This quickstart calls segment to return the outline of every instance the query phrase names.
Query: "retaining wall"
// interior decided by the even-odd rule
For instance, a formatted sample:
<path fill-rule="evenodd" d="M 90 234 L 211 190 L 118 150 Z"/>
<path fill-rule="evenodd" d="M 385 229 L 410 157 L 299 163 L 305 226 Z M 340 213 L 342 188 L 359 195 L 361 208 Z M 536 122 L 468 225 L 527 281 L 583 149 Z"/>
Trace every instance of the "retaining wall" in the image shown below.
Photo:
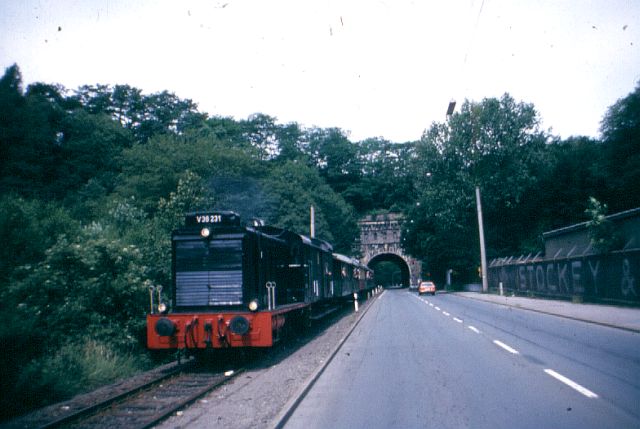
<path fill-rule="evenodd" d="M 494 260 L 488 270 L 488 281 L 490 289 L 498 289 L 501 281 L 505 293 L 543 296 L 567 299 L 581 298 L 587 301 L 607 301 L 640 305 L 640 248 L 604 254 L 594 254 L 576 257 L 553 259 L 539 259 L 521 262 L 515 261 L 506 263 L 501 260 Z"/>

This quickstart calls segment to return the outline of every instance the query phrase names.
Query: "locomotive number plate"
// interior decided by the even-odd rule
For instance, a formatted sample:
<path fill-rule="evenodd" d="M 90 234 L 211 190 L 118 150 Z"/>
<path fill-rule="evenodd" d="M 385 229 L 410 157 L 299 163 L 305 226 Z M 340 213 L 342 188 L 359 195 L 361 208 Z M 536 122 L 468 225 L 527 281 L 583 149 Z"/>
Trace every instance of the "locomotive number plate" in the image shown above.
<path fill-rule="evenodd" d="M 211 214 L 209 215 L 196 215 L 195 218 L 197 223 L 220 223 L 224 220 L 221 214 Z"/>

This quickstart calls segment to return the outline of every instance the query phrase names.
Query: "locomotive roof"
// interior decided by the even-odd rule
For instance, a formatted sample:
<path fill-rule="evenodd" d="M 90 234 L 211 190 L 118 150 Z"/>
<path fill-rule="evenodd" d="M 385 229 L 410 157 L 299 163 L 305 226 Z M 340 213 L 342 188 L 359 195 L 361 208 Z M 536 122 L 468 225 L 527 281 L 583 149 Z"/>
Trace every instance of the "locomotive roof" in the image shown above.
<path fill-rule="evenodd" d="M 334 253 L 333 255 L 335 259 L 336 259 L 342 262 L 350 264 L 357 265 L 360 263 L 357 259 L 349 257 L 345 255 Z"/>
<path fill-rule="evenodd" d="M 259 222 L 255 222 L 249 226 L 242 225 L 241 219 L 238 213 L 232 211 L 218 210 L 210 210 L 185 213 L 185 223 L 183 228 L 179 228 L 177 232 L 182 232 L 191 231 L 197 228 L 206 227 L 211 227 L 219 229 L 228 229 L 242 231 L 249 231 L 276 239 L 291 242 L 300 242 L 306 245 L 314 247 L 327 252 L 332 252 L 333 248 L 331 244 L 321 239 L 313 238 L 284 229 L 278 227 L 263 225 Z"/>
<path fill-rule="evenodd" d="M 285 229 L 271 226 L 259 226 L 257 227 L 248 227 L 247 230 L 253 230 L 266 236 L 280 239 L 289 242 L 293 242 L 297 241 L 302 243 L 328 252 L 332 252 L 333 248 L 331 244 L 323 240 L 315 238 L 311 238 Z"/>

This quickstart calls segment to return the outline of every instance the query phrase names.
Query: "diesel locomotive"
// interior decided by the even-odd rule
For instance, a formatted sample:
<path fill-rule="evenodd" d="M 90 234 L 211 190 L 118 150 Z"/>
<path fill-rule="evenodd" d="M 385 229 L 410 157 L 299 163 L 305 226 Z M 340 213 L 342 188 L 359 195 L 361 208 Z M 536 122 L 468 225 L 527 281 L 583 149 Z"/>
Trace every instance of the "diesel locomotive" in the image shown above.
<path fill-rule="evenodd" d="M 245 226 L 237 213 L 227 211 L 187 213 L 184 226 L 172 232 L 172 284 L 169 292 L 171 309 L 164 303 L 158 290 L 151 290 L 151 311 L 147 318 L 147 341 L 149 349 L 174 349 L 195 352 L 208 349 L 254 347 L 270 347 L 279 339 L 283 330 L 298 321 L 307 322 L 324 314 L 341 302 L 362 296 L 373 287 L 373 272 L 355 259 L 334 253 L 332 247 L 328 242 L 298 234 L 284 229 L 264 225 L 257 221 Z M 154 303 L 155 291 L 158 298 Z"/>

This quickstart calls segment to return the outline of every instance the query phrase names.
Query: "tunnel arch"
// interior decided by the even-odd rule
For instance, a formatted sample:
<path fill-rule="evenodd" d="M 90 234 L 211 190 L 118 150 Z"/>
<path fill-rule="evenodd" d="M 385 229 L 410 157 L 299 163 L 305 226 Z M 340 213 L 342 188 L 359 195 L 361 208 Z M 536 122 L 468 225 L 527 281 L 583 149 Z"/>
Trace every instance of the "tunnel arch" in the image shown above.
<path fill-rule="evenodd" d="M 401 256 L 391 253 L 382 253 L 373 257 L 368 263 L 368 267 L 374 270 L 374 280 L 376 285 L 381 285 L 385 287 L 409 287 L 411 284 L 411 273 L 410 268 L 406 261 Z M 380 268 L 384 265 L 395 265 L 398 270 L 396 271 L 391 271 L 391 276 L 389 277 L 387 269 L 383 270 Z M 398 277 L 395 273 L 399 273 Z"/>
<path fill-rule="evenodd" d="M 405 219 L 401 213 L 388 213 L 366 216 L 359 221 L 360 237 L 357 244 L 358 252 L 361 256 L 360 260 L 364 264 L 375 270 L 375 266 L 384 262 L 394 264 L 399 267 L 402 279 L 400 283 L 404 286 L 416 286 L 422 277 L 422 263 L 405 253 L 401 242 L 402 236 L 402 225 Z"/>

